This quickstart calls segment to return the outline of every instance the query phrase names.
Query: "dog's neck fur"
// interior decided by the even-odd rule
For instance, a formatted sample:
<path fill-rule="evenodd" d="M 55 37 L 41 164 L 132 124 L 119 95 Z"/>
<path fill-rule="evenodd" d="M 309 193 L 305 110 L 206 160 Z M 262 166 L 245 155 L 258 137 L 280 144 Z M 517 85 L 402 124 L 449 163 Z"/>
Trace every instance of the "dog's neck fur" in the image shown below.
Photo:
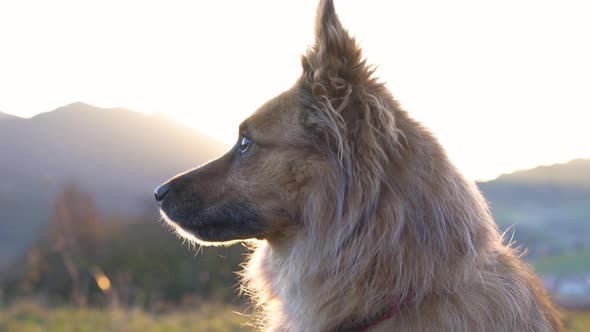
<path fill-rule="evenodd" d="M 322 0 L 319 5 L 316 26 L 316 43 L 303 58 L 303 74 L 295 88 L 305 96 L 307 113 L 303 117 L 303 125 L 330 162 L 309 175 L 306 191 L 298 198 L 296 228 L 289 236 L 278 236 L 259 242 L 243 273 L 243 290 L 252 297 L 261 314 L 261 325 L 272 331 L 327 331 L 366 320 L 397 303 L 405 303 L 399 312 L 416 309 L 437 296 L 446 299 L 470 286 L 479 291 L 486 287 L 484 279 L 497 289 L 498 299 L 488 296 L 495 306 L 495 317 L 516 317 L 514 321 L 527 322 L 540 312 L 523 308 L 515 313 L 506 303 L 515 297 L 506 290 L 523 290 L 517 295 L 528 297 L 533 304 L 533 297 L 524 284 L 534 281 L 526 267 L 515 268 L 521 275 L 512 275 L 504 286 L 495 271 L 517 261 L 512 249 L 504 246 L 486 203 L 474 183 L 467 181 L 454 167 L 433 135 L 402 110 L 384 86 L 371 76 L 373 71 L 362 59 L 361 50 L 339 23 L 331 0 Z M 465 330 L 487 330 L 480 320 L 469 323 L 456 321 Z M 474 301 L 483 301 L 483 294 L 479 292 Z M 552 311 L 546 299 L 545 304 L 545 310 Z M 449 315 L 445 322 L 456 322 Z"/>
<path fill-rule="evenodd" d="M 316 216 L 319 220 L 301 220 L 303 226 L 295 237 L 270 239 L 259 244 L 245 270 L 245 287 L 267 313 L 265 325 L 284 331 L 326 331 L 353 322 L 364 321 L 396 303 L 404 302 L 408 306 L 416 305 L 433 293 L 455 292 L 463 283 L 475 276 L 485 261 L 494 259 L 495 249 L 501 246 L 495 225 L 478 190 L 461 176 L 450 163 L 432 136 L 400 110 L 389 109 L 396 114 L 396 123 L 406 136 L 408 142 L 419 142 L 414 146 L 407 146 L 410 152 L 405 157 L 403 169 L 396 169 L 393 164 L 384 168 L 380 184 L 371 189 L 380 188 L 378 193 L 371 192 L 363 184 L 366 179 L 354 179 L 349 199 L 362 201 L 349 206 L 363 207 L 372 211 L 344 211 L 341 219 L 328 222 L 325 218 L 334 218 L 334 212 L 323 211 L 329 204 L 323 205 L 320 196 L 315 196 L 308 217 Z M 391 99 L 386 103 L 392 109 L 396 104 Z M 363 201 L 367 197 L 374 197 L 378 202 Z M 402 176 L 398 172 L 412 172 Z M 473 271 L 466 276 L 465 271 Z"/>

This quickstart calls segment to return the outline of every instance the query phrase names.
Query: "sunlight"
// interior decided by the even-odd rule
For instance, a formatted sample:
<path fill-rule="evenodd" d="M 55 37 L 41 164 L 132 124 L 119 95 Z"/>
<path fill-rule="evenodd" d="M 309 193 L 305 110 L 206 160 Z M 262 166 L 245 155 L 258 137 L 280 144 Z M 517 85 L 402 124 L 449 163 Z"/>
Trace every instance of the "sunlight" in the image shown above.
<path fill-rule="evenodd" d="M 291 86 L 300 74 L 300 56 L 313 41 L 313 23 L 316 1 L 279 2 L 266 0 L 252 2 L 108 1 L 97 2 L 60 0 L 55 2 L 23 1 L 0 3 L 0 42 L 3 46 L 0 64 L 0 111 L 27 117 L 79 100 L 101 107 L 124 107 L 146 113 L 161 113 L 230 145 L 235 141 L 239 123 L 265 101 Z M 586 42 L 590 28 L 586 2 L 536 1 L 477 3 L 467 1 L 423 2 L 343 1 L 337 1 L 338 12 L 343 22 L 359 40 L 370 63 L 380 65 L 377 73 L 404 107 L 438 136 L 456 165 L 472 179 L 488 179 L 512 170 L 590 156 L 590 133 L 586 127 L 590 105 L 587 93 L 590 89 L 590 44 Z"/>
<path fill-rule="evenodd" d="M 300 331 L 383 330 L 456 330 L 463 325 L 475 330 L 557 330 L 561 319 L 569 330 L 590 331 L 590 15 L 590 1 L 526 0 L 470 1 L 298 0 L 207 1 L 165 0 L 19 0 L 0 3 L 0 331 L 245 331 L 287 329 Z M 373 77 L 366 77 L 367 68 L 375 68 Z"/>

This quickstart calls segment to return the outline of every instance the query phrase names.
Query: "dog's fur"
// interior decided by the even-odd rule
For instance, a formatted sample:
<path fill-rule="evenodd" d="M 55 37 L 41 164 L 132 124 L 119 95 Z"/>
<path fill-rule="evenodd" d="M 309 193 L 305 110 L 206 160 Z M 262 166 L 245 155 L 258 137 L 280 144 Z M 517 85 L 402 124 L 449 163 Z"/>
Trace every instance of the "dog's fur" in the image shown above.
<path fill-rule="evenodd" d="M 373 331 L 561 331 L 560 319 L 538 279 L 513 248 L 504 244 L 481 193 L 455 169 L 432 134 L 403 111 L 363 59 L 360 49 L 338 20 L 331 0 L 320 1 L 317 16 L 315 45 L 302 57 L 303 75 L 292 88 L 265 104 L 240 126 L 240 140 L 246 136 L 251 142 L 239 143 L 224 156 L 199 168 L 177 176 L 167 183 L 168 193 L 160 203 L 164 217 L 184 236 L 205 244 L 257 238 L 256 249 L 243 271 L 243 287 L 254 300 L 263 317 L 262 326 L 270 331 L 338 331 L 365 322 L 374 322 L 386 310 L 394 308 L 395 314 L 373 327 Z"/>

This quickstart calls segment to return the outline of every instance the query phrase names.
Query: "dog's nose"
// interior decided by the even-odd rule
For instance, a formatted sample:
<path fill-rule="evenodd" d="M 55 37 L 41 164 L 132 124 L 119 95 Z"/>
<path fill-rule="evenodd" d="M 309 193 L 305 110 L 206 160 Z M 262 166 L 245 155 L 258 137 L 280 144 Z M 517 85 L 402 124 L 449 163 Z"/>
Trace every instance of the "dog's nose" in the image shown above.
<path fill-rule="evenodd" d="M 158 204 L 160 204 L 169 191 L 169 187 L 168 184 L 162 184 L 155 189 L 154 194 L 156 200 Z"/>

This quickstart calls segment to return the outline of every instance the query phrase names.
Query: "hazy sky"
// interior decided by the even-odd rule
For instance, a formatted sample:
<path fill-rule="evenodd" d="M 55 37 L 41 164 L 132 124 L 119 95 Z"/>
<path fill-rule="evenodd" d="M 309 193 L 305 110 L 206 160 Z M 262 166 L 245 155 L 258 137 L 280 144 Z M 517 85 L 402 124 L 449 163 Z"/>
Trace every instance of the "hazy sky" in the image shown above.
<path fill-rule="evenodd" d="M 316 1 L 109 1 L 0 1 L 0 111 L 28 117 L 77 100 L 104 107 L 120 106 L 148 113 L 163 113 L 230 144 L 236 140 L 238 123 L 266 100 L 292 85 L 300 73 L 300 56 L 313 39 L 313 23 Z M 378 73 L 404 107 L 436 133 L 457 166 L 473 179 L 487 179 L 512 170 L 590 156 L 590 1 L 370 1 L 336 0 L 337 10 L 344 24 L 360 41 L 370 62 L 380 65 Z"/>

